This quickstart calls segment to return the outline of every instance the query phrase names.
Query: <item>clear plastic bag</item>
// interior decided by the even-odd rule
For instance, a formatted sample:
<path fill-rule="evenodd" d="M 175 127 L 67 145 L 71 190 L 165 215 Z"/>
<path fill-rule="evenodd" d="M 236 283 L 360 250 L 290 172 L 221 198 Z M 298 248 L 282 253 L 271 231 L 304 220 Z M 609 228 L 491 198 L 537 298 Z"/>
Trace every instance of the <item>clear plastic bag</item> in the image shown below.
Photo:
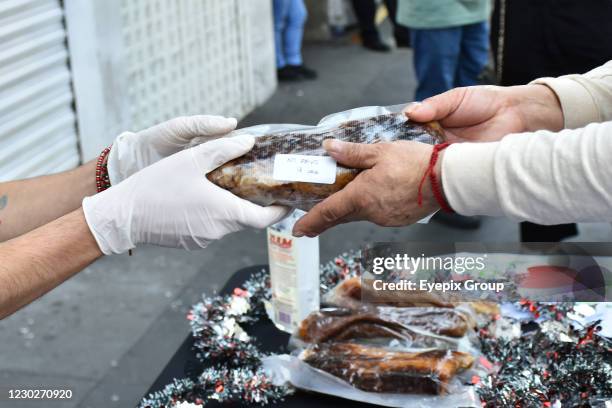
<path fill-rule="evenodd" d="M 432 144 L 441 142 L 443 138 L 442 128 L 436 123 L 420 124 L 410 121 L 401 111 L 405 104 L 391 107 L 363 107 L 327 116 L 316 126 L 290 125 L 262 125 L 236 130 L 232 135 L 249 134 L 256 137 L 255 146 L 249 153 L 226 164 L 208 174 L 208 179 L 240 197 L 264 206 L 275 204 L 307 210 L 330 195 L 338 191 L 355 178 L 359 171 L 333 164 L 333 169 L 329 170 L 329 159 L 321 144 L 326 139 L 334 138 L 352 142 L 369 144 L 386 141 L 409 140 Z M 279 158 L 283 155 L 298 155 L 301 159 L 291 158 L 291 160 L 305 160 L 305 164 L 299 163 L 289 171 L 286 163 L 280 163 Z M 319 176 L 330 180 L 326 181 L 317 181 Z"/>
<path fill-rule="evenodd" d="M 462 385 L 460 380 L 456 379 L 447 385 L 447 395 L 435 395 L 400 393 L 389 393 L 367 392 L 355 387 L 346 381 L 324 371 L 314 368 L 297 356 L 289 355 L 275 355 L 263 359 L 262 363 L 264 368 L 274 384 L 279 385 L 288 383 L 300 389 L 339 397 L 351 400 L 390 407 L 404 407 L 427 408 L 433 407 L 442 408 L 471 407 L 480 407 L 480 401 L 475 392 L 474 387 Z"/>
<path fill-rule="evenodd" d="M 298 388 L 385 406 L 430 407 L 461 407 L 479 406 L 479 401 L 469 384 L 473 375 L 481 375 L 488 370 L 480 365 L 481 354 L 474 340 L 474 321 L 470 311 L 458 310 L 452 307 L 400 307 L 383 304 L 371 304 L 360 302 L 356 281 L 348 279 L 341 282 L 324 297 L 326 306 L 304 319 L 290 340 L 291 355 L 275 356 L 264 359 L 264 366 L 276 384 L 289 383 Z"/>
<path fill-rule="evenodd" d="M 438 349 L 453 350 L 477 354 L 478 350 L 473 344 L 470 323 L 463 313 L 452 309 L 426 308 L 370 307 L 365 305 L 357 309 L 333 308 L 323 308 L 304 319 L 290 340 L 291 348 L 303 349 L 315 344 L 330 342 L 349 342 L 383 346 L 402 351 L 410 351 L 428 349 Z"/>
<path fill-rule="evenodd" d="M 364 303 L 374 306 L 411 307 L 430 307 L 452 309 L 463 314 L 471 327 L 478 327 L 487 323 L 492 318 L 500 314 L 499 304 L 488 301 L 461 301 L 461 299 L 454 299 L 450 296 L 444 296 L 440 294 L 414 290 L 408 291 L 374 291 L 372 282 L 365 277 L 354 277 L 340 282 L 322 298 L 322 304 L 354 309 L 362 307 Z"/>

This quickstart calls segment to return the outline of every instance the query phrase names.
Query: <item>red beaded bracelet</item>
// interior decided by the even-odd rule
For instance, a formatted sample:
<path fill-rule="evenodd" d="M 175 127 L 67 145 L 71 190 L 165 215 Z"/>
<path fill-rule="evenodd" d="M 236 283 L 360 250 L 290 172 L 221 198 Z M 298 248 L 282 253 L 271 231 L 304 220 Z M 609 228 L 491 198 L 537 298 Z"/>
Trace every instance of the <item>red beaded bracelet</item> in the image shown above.
<path fill-rule="evenodd" d="M 444 197 L 441 186 L 435 171 L 435 167 L 439 157 L 439 153 L 450 145 L 450 143 L 443 143 L 434 146 L 428 167 L 423 176 L 420 183 L 418 193 L 418 204 L 421 208 L 423 205 L 423 187 L 428 175 L 429 177 L 433 195 L 442 210 L 448 213 L 454 213 L 454 211 L 448 204 Z"/>
<path fill-rule="evenodd" d="M 103 150 L 97 160 L 95 178 L 96 176 L 96 185 L 98 193 L 99 193 L 111 187 L 107 164 L 108 156 L 110 152 L 112 145 Z"/>

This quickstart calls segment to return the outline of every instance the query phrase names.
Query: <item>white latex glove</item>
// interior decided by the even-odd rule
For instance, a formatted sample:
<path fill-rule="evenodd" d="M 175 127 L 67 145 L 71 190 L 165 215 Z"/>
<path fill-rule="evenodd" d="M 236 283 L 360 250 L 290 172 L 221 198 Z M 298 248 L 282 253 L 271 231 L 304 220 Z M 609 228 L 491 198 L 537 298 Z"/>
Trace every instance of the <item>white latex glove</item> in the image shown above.
<path fill-rule="evenodd" d="M 83 208 L 87 223 L 103 254 L 123 253 L 139 244 L 151 244 L 168 247 L 179 247 L 187 249 L 205 248 L 212 240 L 219 239 L 225 235 L 248 227 L 263 228 L 279 221 L 287 215 L 288 208 L 276 206 L 262 207 L 242 199 L 208 181 L 205 175 L 226 162 L 247 153 L 254 145 L 253 136 L 244 135 L 215 140 L 174 154 L 138 172 L 120 183 L 98 194 L 84 199 Z"/>
<path fill-rule="evenodd" d="M 201 138 L 202 143 L 225 135 L 235 129 L 237 125 L 236 119 L 219 116 L 202 115 L 179 117 L 136 133 L 124 132 L 114 141 L 108 157 L 107 164 L 111 185 L 115 185 L 144 168 L 187 147 L 194 138 Z"/>

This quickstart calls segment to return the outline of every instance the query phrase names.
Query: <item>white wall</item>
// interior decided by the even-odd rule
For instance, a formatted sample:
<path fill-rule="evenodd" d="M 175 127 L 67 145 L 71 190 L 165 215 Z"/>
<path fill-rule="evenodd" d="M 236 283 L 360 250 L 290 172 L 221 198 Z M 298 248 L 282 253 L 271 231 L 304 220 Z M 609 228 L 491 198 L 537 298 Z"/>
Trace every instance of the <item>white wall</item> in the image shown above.
<path fill-rule="evenodd" d="M 206 113 L 228 115 L 242 117 L 267 99 L 276 88 L 271 0 L 65 0 L 66 11 L 80 138 L 85 160 L 94 157 L 123 130 L 138 130 L 175 116 Z"/>

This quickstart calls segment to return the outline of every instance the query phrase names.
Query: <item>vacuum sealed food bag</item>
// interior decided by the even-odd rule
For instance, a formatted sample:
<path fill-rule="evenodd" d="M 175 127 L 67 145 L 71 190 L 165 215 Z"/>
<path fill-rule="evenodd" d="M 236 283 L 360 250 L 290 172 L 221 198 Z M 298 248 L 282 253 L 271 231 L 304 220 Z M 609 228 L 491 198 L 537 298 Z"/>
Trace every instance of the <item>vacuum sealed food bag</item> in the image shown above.
<path fill-rule="evenodd" d="M 306 349 L 298 357 L 310 366 L 328 373 L 347 382 L 356 388 L 367 392 L 409 394 L 444 395 L 452 391 L 452 381 L 459 373 L 468 369 L 473 365 L 474 359 L 471 354 L 463 352 L 438 349 L 434 349 L 418 351 L 401 351 L 388 348 L 352 343 L 337 342 L 317 344 Z"/>
<path fill-rule="evenodd" d="M 494 302 L 483 300 L 462 301 L 461 299 L 453 299 L 453 296 L 442 296 L 437 293 L 430 293 L 426 291 L 413 290 L 407 291 L 376 291 L 370 279 L 362 277 L 353 277 L 341 281 L 322 298 L 322 304 L 354 309 L 361 308 L 365 303 L 374 306 L 391 306 L 400 308 L 411 307 L 430 307 L 454 309 L 465 316 L 471 327 L 479 326 L 500 315 L 500 305 Z"/>
<path fill-rule="evenodd" d="M 278 385 L 289 383 L 297 388 L 358 401 L 393 407 L 458 407 L 479 406 L 472 386 L 467 385 L 474 374 L 480 374 L 477 359 L 480 353 L 468 340 L 468 336 L 455 337 L 438 334 L 439 329 L 449 328 L 457 323 L 452 315 L 444 315 L 443 310 L 433 311 L 439 313 L 431 324 L 419 326 L 419 320 L 424 316 L 419 308 L 405 308 L 405 312 L 414 314 L 400 319 L 394 316 L 380 315 L 369 309 L 345 311 L 341 308 L 329 308 L 314 312 L 305 319 L 290 340 L 290 347 L 295 349 L 290 355 L 277 355 L 264 358 L 262 362 L 268 376 Z M 464 328 L 459 326 L 459 331 L 452 330 L 449 334 L 460 335 Z M 444 320 L 446 316 L 451 321 L 450 325 Z"/>
<path fill-rule="evenodd" d="M 445 352 L 437 350 L 409 353 L 370 348 L 364 349 L 358 345 L 339 343 L 317 345 L 297 355 L 276 355 L 263 358 L 262 366 L 275 385 L 290 384 L 299 389 L 330 395 L 356 401 L 391 407 L 441 408 L 470 407 L 480 407 L 480 403 L 473 386 L 464 385 L 470 375 L 467 370 L 472 363 L 472 358 L 469 354 L 458 352 Z"/>
<path fill-rule="evenodd" d="M 385 304 L 400 307 L 431 306 L 453 308 L 452 303 L 438 295 L 425 291 L 414 290 L 406 291 L 378 291 L 374 289 L 373 282 L 374 280 L 363 277 L 355 277 L 341 281 L 325 295 L 323 302 L 329 304 L 340 306 L 353 307 L 364 302 L 379 304 Z"/>
<path fill-rule="evenodd" d="M 340 307 L 324 307 L 308 315 L 301 323 L 290 339 L 289 344 L 290 349 L 302 350 L 317 344 L 330 343 L 354 343 L 366 346 L 379 346 L 401 351 L 443 350 L 464 352 L 473 355 L 481 355 L 475 336 L 475 332 L 468 316 L 462 312 L 451 309 L 433 308 L 404 308 L 371 306 L 365 305 L 358 309 L 348 309 Z"/>
<path fill-rule="evenodd" d="M 207 177 L 210 181 L 240 197 L 263 206 L 275 204 L 307 210 L 334 193 L 340 190 L 356 177 L 360 170 L 347 168 L 340 165 L 327 155 L 321 143 L 327 139 L 337 139 L 349 142 L 368 144 L 404 140 L 435 144 L 443 141 L 443 131 L 437 122 L 421 124 L 410 121 L 401 111 L 404 106 L 372 107 L 359 108 L 327 116 L 316 126 L 288 125 L 261 125 L 237 130 L 231 135 L 248 134 L 256 137 L 255 145 L 252 150 L 243 156 L 227 163 L 209 173 Z"/>
<path fill-rule="evenodd" d="M 331 341 L 349 341 L 379 339 L 390 340 L 394 339 L 402 341 L 405 347 L 433 347 L 437 341 L 446 346 L 457 344 L 469 334 L 470 327 L 468 318 L 464 314 L 453 309 L 433 308 L 418 308 L 372 307 L 364 306 L 359 309 L 329 308 L 323 308 L 310 314 L 302 321 L 294 335 L 298 339 L 308 343 L 319 343 Z"/>
<path fill-rule="evenodd" d="M 460 310 L 452 305 L 441 306 L 421 297 L 401 299 L 400 306 L 389 303 L 369 303 L 362 298 L 360 278 L 345 278 L 323 297 L 324 304 L 320 310 L 311 312 L 301 323 L 289 341 L 290 355 L 270 356 L 263 360 L 264 369 L 276 385 L 289 383 L 298 388 L 368 403 L 394 407 L 480 407 L 472 385 L 474 376 L 480 377 L 489 370 L 481 364 L 482 354 L 475 339 L 475 322 L 471 311 Z"/>

